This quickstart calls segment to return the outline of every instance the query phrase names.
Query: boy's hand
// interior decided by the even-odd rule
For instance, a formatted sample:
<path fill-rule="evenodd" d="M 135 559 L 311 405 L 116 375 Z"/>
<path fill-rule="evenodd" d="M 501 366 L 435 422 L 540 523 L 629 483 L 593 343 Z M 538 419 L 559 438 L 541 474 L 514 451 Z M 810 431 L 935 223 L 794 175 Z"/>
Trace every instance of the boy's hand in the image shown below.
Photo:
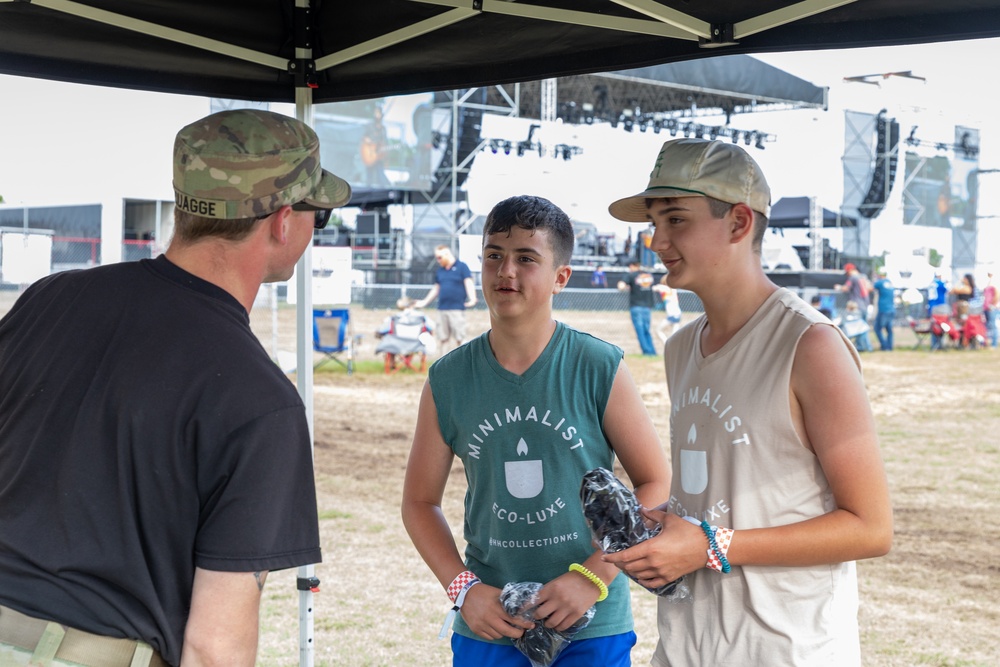
<path fill-rule="evenodd" d="M 535 612 L 536 619 L 544 619 L 544 626 L 548 628 L 563 631 L 570 627 L 585 614 L 596 601 L 600 594 L 600 590 L 584 576 L 576 572 L 568 572 L 543 585 L 538 594 L 538 606 Z"/>
<path fill-rule="evenodd" d="M 660 534 L 637 545 L 621 551 L 604 555 L 601 560 L 614 564 L 648 588 L 655 588 L 665 585 L 705 566 L 707 562 L 707 539 L 701 529 L 676 515 L 657 510 L 642 509 L 643 516 L 664 526 Z"/>
<path fill-rule="evenodd" d="M 482 637 L 494 640 L 504 637 L 513 639 L 521 637 L 525 631 L 534 627 L 533 623 L 508 615 L 499 601 L 500 589 L 480 583 L 470 588 L 467 593 L 460 612 L 464 620 L 471 630 Z"/>

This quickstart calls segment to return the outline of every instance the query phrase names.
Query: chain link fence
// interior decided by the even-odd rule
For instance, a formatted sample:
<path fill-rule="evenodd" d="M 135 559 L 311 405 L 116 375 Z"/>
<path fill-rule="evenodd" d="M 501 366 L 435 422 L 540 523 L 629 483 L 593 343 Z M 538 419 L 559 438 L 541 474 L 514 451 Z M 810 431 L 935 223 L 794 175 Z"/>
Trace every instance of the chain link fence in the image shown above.
<path fill-rule="evenodd" d="M 576 329 L 590 333 L 622 348 L 629 355 L 642 354 L 631 323 L 628 305 L 628 293 L 611 288 L 568 288 L 553 297 L 554 318 Z M 360 343 L 355 352 L 355 360 L 377 360 L 375 332 L 384 321 L 396 311 L 396 301 L 404 296 L 419 300 L 431 289 L 431 284 L 398 284 L 361 284 L 352 286 L 352 301 L 348 306 L 350 311 L 352 336 L 360 336 Z M 280 286 L 264 285 L 251 314 L 251 325 L 273 359 L 289 358 L 296 348 L 295 306 L 284 302 Z M 476 307 L 466 311 L 469 339 L 489 330 L 489 316 L 480 291 Z M 704 311 L 699 298 L 691 292 L 679 291 L 679 301 L 683 313 L 682 324 L 691 321 Z M 794 291 L 808 301 L 815 295 L 823 297 L 824 303 L 833 304 L 835 313 L 840 313 L 847 297 L 835 291 L 808 289 Z M 651 326 L 655 343 L 657 330 L 666 317 L 660 304 L 653 312 Z M 907 327 L 906 312 L 900 312 L 897 325 Z M 433 304 L 425 312 L 432 320 L 437 316 Z M 314 304 L 318 307 L 344 304 Z"/>

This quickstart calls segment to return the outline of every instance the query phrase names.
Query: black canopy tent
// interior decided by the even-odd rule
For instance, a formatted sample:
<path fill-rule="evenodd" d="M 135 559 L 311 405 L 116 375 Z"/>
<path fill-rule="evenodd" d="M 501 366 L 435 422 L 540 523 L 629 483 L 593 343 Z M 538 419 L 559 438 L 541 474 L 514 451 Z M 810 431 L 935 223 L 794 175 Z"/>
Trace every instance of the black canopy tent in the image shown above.
<path fill-rule="evenodd" d="M 784 197 L 772 205 L 768 222 L 769 228 L 809 228 L 810 206 L 809 197 L 802 196 L 800 197 Z M 822 209 L 823 227 L 855 227 L 857 223 L 855 219 L 824 208 Z"/>
<path fill-rule="evenodd" d="M 295 98 L 295 78 L 313 85 L 313 102 L 357 99 L 632 68 L 717 55 L 887 45 L 1000 36 L 1000 6 L 991 0 L 801 0 L 722 0 L 696 4 L 685 0 L 536 0 L 532 3 L 503 0 L 187 0 L 0 0 L 0 72 L 75 82 L 229 98 L 292 102 Z"/>
<path fill-rule="evenodd" d="M 105 0 L 0 0 L 0 73 L 80 83 L 258 101 L 296 102 L 299 116 L 309 121 L 311 103 L 460 88 L 622 69 L 722 55 L 877 46 L 1000 36 L 1000 5 L 993 0 L 756 0 L 723 0 L 694 4 L 686 0 L 538 0 L 532 3 L 499 0 Z M 312 365 L 304 359 L 310 350 L 310 294 L 304 278 L 312 274 L 308 252 L 298 267 L 299 386 L 312 423 Z M 300 569 L 301 664 L 313 664 L 310 568 Z"/>

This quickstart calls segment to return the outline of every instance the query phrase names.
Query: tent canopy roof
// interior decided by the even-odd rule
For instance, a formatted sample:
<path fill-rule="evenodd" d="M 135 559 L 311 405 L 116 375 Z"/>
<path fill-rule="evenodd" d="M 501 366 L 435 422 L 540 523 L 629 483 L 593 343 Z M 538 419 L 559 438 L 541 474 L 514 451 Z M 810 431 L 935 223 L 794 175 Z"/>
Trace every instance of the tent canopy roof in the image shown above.
<path fill-rule="evenodd" d="M 535 0 L 531 3 L 502 0 L 312 0 L 311 7 L 296 9 L 293 0 L 181 0 L 136 2 L 132 0 L 0 0 L 0 69 L 2 73 L 149 90 L 266 101 L 293 101 L 295 83 L 314 85 L 314 102 L 369 98 L 391 94 L 452 89 L 602 71 L 612 71 L 718 55 L 871 46 L 1000 36 L 1000 5 L 991 0 L 854 0 L 770 0 L 691 3 L 685 0 Z"/>

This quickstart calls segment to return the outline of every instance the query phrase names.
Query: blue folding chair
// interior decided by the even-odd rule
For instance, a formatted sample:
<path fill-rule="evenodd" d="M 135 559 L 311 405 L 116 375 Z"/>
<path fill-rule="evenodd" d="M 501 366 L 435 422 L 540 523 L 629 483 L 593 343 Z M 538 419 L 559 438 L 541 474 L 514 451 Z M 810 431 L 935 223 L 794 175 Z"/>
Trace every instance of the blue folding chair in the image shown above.
<path fill-rule="evenodd" d="M 325 356 L 314 365 L 314 370 L 330 359 L 344 367 L 350 375 L 354 371 L 354 347 L 361 336 L 353 337 L 350 319 L 349 309 L 313 309 L 313 345 L 316 352 L 321 353 Z M 345 357 L 346 361 L 340 359 L 341 354 Z"/>

